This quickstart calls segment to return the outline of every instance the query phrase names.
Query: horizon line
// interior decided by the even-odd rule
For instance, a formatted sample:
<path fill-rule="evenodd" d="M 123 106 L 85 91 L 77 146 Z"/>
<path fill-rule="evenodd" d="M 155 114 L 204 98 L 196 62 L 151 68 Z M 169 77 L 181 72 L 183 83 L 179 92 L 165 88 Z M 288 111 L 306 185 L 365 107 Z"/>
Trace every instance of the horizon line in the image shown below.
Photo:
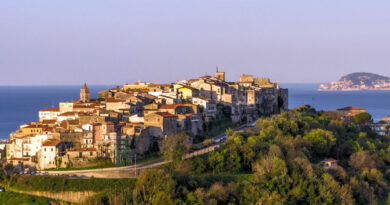
<path fill-rule="evenodd" d="M 12 87 L 33 86 L 79 86 L 84 84 L 82 83 L 80 84 L 9 84 L 11 85 L 4 84 L 0 84 L 1 87 L 5 87 L 8 86 Z M 278 82 L 276 83 L 283 84 L 317 84 L 328 83 L 326 82 Z M 88 86 L 121 86 L 125 84 L 89 84 L 87 83 Z"/>

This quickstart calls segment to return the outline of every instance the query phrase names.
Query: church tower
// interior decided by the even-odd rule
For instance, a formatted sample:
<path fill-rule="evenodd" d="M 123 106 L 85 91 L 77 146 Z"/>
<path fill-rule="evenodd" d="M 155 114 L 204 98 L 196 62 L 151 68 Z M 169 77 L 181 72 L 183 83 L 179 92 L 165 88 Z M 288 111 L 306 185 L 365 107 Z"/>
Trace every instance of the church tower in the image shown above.
<path fill-rule="evenodd" d="M 219 68 L 217 66 L 216 73 L 216 78 L 220 80 L 225 81 L 225 72 L 221 72 L 217 69 Z"/>
<path fill-rule="evenodd" d="M 88 88 L 85 82 L 82 89 L 81 87 L 80 94 L 80 101 L 83 102 L 89 102 L 90 100 L 90 93 Z"/>

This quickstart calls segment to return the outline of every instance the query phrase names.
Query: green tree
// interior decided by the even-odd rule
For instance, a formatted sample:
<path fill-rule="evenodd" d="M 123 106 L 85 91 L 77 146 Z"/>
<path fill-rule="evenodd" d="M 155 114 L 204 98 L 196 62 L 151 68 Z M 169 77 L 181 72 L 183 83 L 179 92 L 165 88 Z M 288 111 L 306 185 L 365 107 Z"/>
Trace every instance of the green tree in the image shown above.
<path fill-rule="evenodd" d="M 221 171 L 224 165 L 224 158 L 222 154 L 217 151 L 215 151 L 210 153 L 208 159 L 209 163 L 213 170 L 213 175 L 215 175 L 216 170 L 217 172 Z"/>
<path fill-rule="evenodd" d="M 350 166 L 359 170 L 361 170 L 365 168 L 375 168 L 376 164 L 376 163 L 372 158 L 368 152 L 356 152 L 351 155 L 348 162 Z"/>
<path fill-rule="evenodd" d="M 198 157 L 193 160 L 192 165 L 194 173 L 199 174 L 203 173 L 206 169 L 206 165 L 203 160 L 202 158 Z"/>
<path fill-rule="evenodd" d="M 352 118 L 352 121 L 356 124 L 363 124 L 367 123 L 372 122 L 372 117 L 369 113 L 365 112 L 364 113 L 360 113 L 356 115 Z"/>
<path fill-rule="evenodd" d="M 309 140 L 307 141 L 311 142 L 313 149 L 313 151 L 319 155 L 321 155 L 328 154 L 333 145 L 335 145 L 336 140 L 332 133 L 332 132 L 326 130 L 320 129 L 314 129 L 304 136 L 304 139 Z"/>
<path fill-rule="evenodd" d="M 256 171 L 255 176 L 256 181 L 260 182 L 264 182 L 268 180 L 273 181 L 279 181 L 286 175 L 288 170 L 287 171 L 286 163 L 281 159 L 275 156 L 265 156 L 258 162 L 254 165 L 254 170 Z"/>
<path fill-rule="evenodd" d="M 268 190 L 262 190 L 262 192 L 261 197 L 257 200 L 256 205 L 265 205 L 269 204 L 280 205 L 285 204 L 286 199 L 281 196 L 277 191 L 273 191 L 271 194 Z"/>
<path fill-rule="evenodd" d="M 186 133 L 182 132 L 183 133 L 177 133 L 167 137 L 163 142 L 160 150 L 163 154 L 168 160 L 172 160 L 172 163 L 174 166 L 181 161 L 183 156 L 187 153 L 188 153 L 190 147 L 189 144 L 189 137 Z"/>
<path fill-rule="evenodd" d="M 137 179 L 133 192 L 133 196 L 134 204 L 151 204 L 155 205 L 164 204 L 174 204 L 172 199 L 174 192 L 175 184 L 173 180 L 167 172 L 161 169 L 151 169 L 142 171 L 140 175 Z"/>

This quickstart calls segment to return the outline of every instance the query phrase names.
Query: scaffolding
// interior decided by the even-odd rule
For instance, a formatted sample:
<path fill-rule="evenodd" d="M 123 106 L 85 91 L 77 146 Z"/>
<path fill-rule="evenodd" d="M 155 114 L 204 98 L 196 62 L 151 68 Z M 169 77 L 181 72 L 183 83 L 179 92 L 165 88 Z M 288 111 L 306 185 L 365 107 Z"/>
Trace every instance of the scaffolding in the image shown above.
<path fill-rule="evenodd" d="M 135 153 L 131 150 L 129 141 L 131 141 L 131 138 L 128 136 L 121 136 L 117 141 L 114 152 L 114 162 L 115 166 L 126 166 L 134 164 L 135 158 Z"/>

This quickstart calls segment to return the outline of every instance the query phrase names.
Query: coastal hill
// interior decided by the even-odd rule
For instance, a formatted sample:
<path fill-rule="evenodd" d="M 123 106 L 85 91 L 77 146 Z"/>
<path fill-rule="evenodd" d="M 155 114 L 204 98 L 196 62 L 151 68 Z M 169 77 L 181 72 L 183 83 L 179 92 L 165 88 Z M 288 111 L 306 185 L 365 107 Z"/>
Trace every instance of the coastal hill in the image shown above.
<path fill-rule="evenodd" d="M 341 77 L 339 81 L 331 82 L 327 84 L 321 84 L 319 88 L 317 89 L 320 91 L 347 91 L 370 90 L 390 90 L 390 78 L 376 74 L 363 72 L 356 72 Z"/>

